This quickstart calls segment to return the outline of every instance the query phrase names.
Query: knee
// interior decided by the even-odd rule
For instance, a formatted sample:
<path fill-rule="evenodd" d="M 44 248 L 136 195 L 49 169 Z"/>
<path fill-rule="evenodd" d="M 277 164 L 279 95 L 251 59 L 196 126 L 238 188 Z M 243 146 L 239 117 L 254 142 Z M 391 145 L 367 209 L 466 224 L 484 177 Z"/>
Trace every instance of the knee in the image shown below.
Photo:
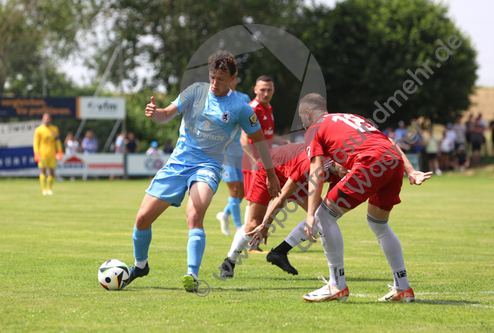
<path fill-rule="evenodd" d="M 240 196 L 240 187 L 237 183 L 236 185 L 232 185 L 230 188 L 230 196 L 234 198 L 239 198 Z"/>
<path fill-rule="evenodd" d="M 187 223 L 189 227 L 189 229 L 192 228 L 198 228 L 202 227 L 202 225 L 203 215 L 198 212 L 195 210 L 191 210 L 187 212 Z"/>
<path fill-rule="evenodd" d="M 139 230 L 145 230 L 149 229 L 154 221 L 154 220 L 144 212 L 140 210 L 137 215 L 136 220 L 136 228 Z"/>
<path fill-rule="evenodd" d="M 257 219 L 251 218 L 253 219 L 249 219 L 245 224 L 244 229 L 246 233 L 253 231 L 256 227 L 260 225 L 262 221 L 261 221 Z"/>

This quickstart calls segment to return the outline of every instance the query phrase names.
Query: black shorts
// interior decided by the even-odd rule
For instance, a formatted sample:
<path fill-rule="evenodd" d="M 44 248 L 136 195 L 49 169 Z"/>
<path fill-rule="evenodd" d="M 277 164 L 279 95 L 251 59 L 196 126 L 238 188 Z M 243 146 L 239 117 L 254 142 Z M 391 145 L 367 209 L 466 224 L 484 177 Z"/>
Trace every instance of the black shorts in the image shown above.
<path fill-rule="evenodd" d="M 480 142 L 472 142 L 472 151 L 480 151 L 481 149 L 481 147 L 482 143 Z"/>
<path fill-rule="evenodd" d="M 427 156 L 428 160 L 434 159 L 438 157 L 437 153 L 427 153 Z"/>

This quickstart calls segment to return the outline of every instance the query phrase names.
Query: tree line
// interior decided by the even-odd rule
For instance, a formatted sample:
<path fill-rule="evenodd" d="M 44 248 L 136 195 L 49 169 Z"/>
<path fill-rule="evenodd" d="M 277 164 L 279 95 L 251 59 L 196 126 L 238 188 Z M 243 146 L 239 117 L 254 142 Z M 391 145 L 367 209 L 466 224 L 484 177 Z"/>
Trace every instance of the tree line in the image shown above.
<path fill-rule="evenodd" d="M 469 97 L 475 86 L 477 65 L 476 52 L 467 36 L 461 32 L 448 15 L 448 7 L 425 0 L 348 0 L 336 3 L 334 8 L 293 0 L 205 1 L 131 0 L 103 2 L 94 0 L 69 1 L 63 0 L 8 0 L 0 3 L 0 96 L 33 97 L 61 97 L 94 94 L 97 83 L 83 87 L 72 81 L 59 68 L 60 61 L 71 54 L 80 54 L 85 49 L 94 49 L 97 56 L 85 59 L 86 65 L 102 76 L 117 45 L 122 45 L 120 63 L 109 72 L 108 79 L 117 88 L 122 79 L 142 88 L 137 93 L 127 94 L 127 128 L 145 143 L 156 140 L 163 144 L 167 137 L 177 138 L 180 118 L 164 126 L 146 120 L 142 113 L 152 94 L 160 105 L 165 106 L 177 96 L 188 61 L 200 46 L 216 34 L 231 27 L 244 24 L 263 24 L 284 30 L 305 44 L 321 68 L 330 112 L 349 112 L 372 118 L 380 104 L 389 114 L 381 126 L 395 126 L 401 120 L 408 123 L 421 117 L 436 123 L 447 123 L 469 107 Z M 274 78 L 276 91 L 272 101 L 276 123 L 276 131 L 282 133 L 290 128 L 303 84 L 267 48 L 238 55 L 240 84 L 236 88 L 254 98 L 253 88 L 257 77 L 266 74 Z M 87 124 L 103 142 L 111 130 L 111 122 L 94 121 Z M 94 21 L 105 22 L 107 40 L 103 43 L 97 38 L 75 38 L 81 35 L 96 36 Z M 79 122 L 54 119 L 62 131 L 76 131 Z M 153 69 L 151 75 L 144 79 L 139 75 L 143 62 Z M 166 87 L 167 95 L 153 93 L 159 85 Z M 117 92 L 105 91 L 106 96 Z"/>

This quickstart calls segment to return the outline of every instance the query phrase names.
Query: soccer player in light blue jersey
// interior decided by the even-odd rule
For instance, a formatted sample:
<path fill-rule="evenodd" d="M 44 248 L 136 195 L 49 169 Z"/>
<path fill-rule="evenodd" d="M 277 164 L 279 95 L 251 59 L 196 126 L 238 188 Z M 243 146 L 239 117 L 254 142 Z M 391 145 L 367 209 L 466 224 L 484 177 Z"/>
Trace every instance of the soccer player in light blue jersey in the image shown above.
<path fill-rule="evenodd" d="M 240 143 L 241 131 L 238 131 L 233 142 L 228 148 L 226 153 L 229 163 L 224 166 L 224 171 L 222 175 L 222 180 L 227 183 L 229 193 L 228 202 L 223 211 L 218 213 L 216 217 L 220 223 L 222 233 L 226 235 L 230 235 L 229 220 L 229 216 L 231 215 L 237 231 L 242 227 L 240 204 L 245 195 L 244 191 L 243 182 L 242 162 L 243 154 L 243 149 Z M 251 100 L 249 96 L 243 93 L 236 91 L 236 86 L 238 82 L 237 76 L 230 85 L 231 90 L 239 97 L 247 103 L 250 103 Z"/>
<path fill-rule="evenodd" d="M 157 123 L 164 124 L 178 114 L 183 114 L 179 140 L 167 163 L 156 175 L 147 190 L 136 218 L 133 236 L 135 265 L 131 267 L 129 283 L 138 277 L 143 277 L 149 273 L 148 252 L 152 237 L 151 224 L 170 206 L 179 207 L 188 189 L 189 195 L 186 211 L 186 215 L 189 232 L 187 250 L 187 271 L 182 280 L 185 289 L 190 292 L 197 290 L 197 280 L 206 242 L 206 237 L 203 226 L 205 213 L 219 184 L 223 164 L 228 164 L 225 153 L 227 148 L 242 128 L 256 144 L 261 153 L 261 157 L 269 168 L 267 185 L 273 198 L 280 193 L 280 184 L 273 167 L 268 147 L 253 109 L 230 90 L 230 83 L 235 79 L 237 70 L 236 61 L 233 55 L 225 51 L 217 51 L 208 58 L 209 83 L 194 83 L 186 89 L 165 109 L 157 109 L 153 96 L 150 104 L 146 105 L 145 115 Z"/>

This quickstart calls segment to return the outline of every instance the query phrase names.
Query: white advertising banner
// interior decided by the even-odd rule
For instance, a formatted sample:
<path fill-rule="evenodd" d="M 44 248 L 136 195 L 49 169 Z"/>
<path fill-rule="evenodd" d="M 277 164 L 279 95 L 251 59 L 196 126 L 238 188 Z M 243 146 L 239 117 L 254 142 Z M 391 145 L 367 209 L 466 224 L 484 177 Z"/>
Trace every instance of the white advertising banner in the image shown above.
<path fill-rule="evenodd" d="M 36 121 L 16 122 L 4 123 L 0 123 L 0 149 L 20 147 L 24 147 L 28 146 L 32 147 L 35 130 L 38 126 L 42 124 L 41 120 L 34 120 Z"/>
<path fill-rule="evenodd" d="M 151 156 L 143 154 L 127 154 L 127 176 L 153 176 L 165 165 L 169 158 L 171 154 L 159 155 L 156 156 L 152 155 Z"/>
<path fill-rule="evenodd" d="M 77 115 L 79 119 L 124 119 L 126 114 L 126 103 L 124 97 L 79 97 L 79 104 L 78 115 Z"/>
<path fill-rule="evenodd" d="M 110 154 L 94 154 L 90 155 L 80 155 L 64 156 L 64 160 L 57 162 L 56 176 L 68 177 L 73 176 L 85 178 L 89 176 L 107 176 L 111 175 L 120 176 L 124 176 L 124 161 L 122 155 Z M 39 169 L 36 167 L 10 170 L 4 170 L 0 169 L 0 176 L 7 177 L 27 177 L 39 175 Z"/>

